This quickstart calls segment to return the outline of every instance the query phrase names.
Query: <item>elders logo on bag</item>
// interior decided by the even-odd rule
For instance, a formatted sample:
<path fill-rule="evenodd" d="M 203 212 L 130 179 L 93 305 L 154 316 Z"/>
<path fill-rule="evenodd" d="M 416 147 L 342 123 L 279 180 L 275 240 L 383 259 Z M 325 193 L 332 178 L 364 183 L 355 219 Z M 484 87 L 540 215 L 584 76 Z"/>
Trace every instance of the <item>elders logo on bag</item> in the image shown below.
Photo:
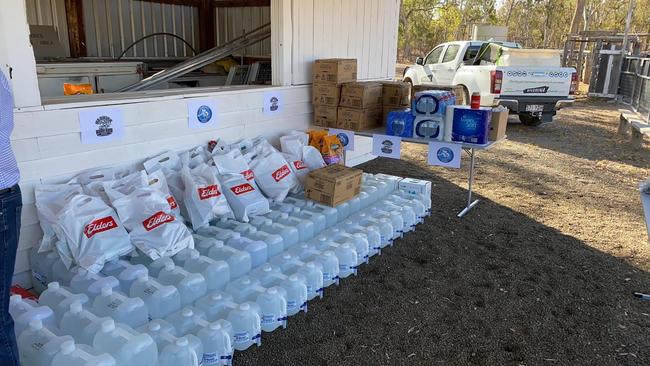
<path fill-rule="evenodd" d="M 301 160 L 297 160 L 293 162 L 293 164 L 296 170 L 300 170 L 305 169 L 307 168 L 306 164 Z"/>
<path fill-rule="evenodd" d="M 244 177 L 246 180 L 250 180 L 254 179 L 254 174 L 252 170 L 250 169 L 249 169 L 242 172 L 241 173 Z"/>
<path fill-rule="evenodd" d="M 143 226 L 146 231 L 150 231 L 166 223 L 171 222 L 175 220 L 174 216 L 173 216 L 162 211 L 159 211 L 147 219 L 142 222 Z"/>
<path fill-rule="evenodd" d="M 252 191 L 254 191 L 254 188 L 249 183 L 245 183 L 235 186 L 231 187 L 230 189 L 235 195 L 239 195 Z"/>
<path fill-rule="evenodd" d="M 171 209 L 173 210 L 179 207 L 176 201 L 173 196 L 169 195 L 166 199 L 169 204 Z"/>
<path fill-rule="evenodd" d="M 278 169 L 272 173 L 272 176 L 276 182 L 280 181 L 288 175 L 290 174 L 290 168 L 285 164 Z"/>
<path fill-rule="evenodd" d="M 215 197 L 219 197 L 221 194 L 217 185 L 209 185 L 211 186 L 204 187 L 200 187 L 196 190 L 198 190 L 199 198 L 202 200 L 204 200 Z"/>
<path fill-rule="evenodd" d="M 95 234 L 110 230 L 118 227 L 117 223 L 112 216 L 108 216 L 103 218 L 97 219 L 91 222 L 84 228 L 84 233 L 88 239 L 92 238 Z"/>

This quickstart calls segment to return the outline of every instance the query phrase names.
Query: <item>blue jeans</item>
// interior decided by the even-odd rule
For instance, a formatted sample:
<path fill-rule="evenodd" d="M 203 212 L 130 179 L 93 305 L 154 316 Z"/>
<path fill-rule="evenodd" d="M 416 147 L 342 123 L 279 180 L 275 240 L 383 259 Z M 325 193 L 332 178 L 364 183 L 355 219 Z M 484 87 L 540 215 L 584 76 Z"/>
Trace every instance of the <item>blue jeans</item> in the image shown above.
<path fill-rule="evenodd" d="M 16 185 L 6 192 L 0 194 L 0 305 L 0 355 L 2 355 L 0 365 L 6 366 L 20 365 L 19 360 L 19 356 L 14 331 L 14 322 L 8 311 L 10 291 L 13 276 L 19 236 L 21 215 L 22 201 L 20 187 Z"/>

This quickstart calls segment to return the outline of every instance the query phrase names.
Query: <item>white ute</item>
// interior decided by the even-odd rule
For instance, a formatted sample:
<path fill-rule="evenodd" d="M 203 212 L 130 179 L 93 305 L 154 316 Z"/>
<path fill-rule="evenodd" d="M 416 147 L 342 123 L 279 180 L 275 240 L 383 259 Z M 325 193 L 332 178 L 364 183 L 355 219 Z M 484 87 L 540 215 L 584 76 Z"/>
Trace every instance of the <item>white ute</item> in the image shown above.
<path fill-rule="evenodd" d="M 476 92 L 480 93 L 482 106 L 491 106 L 502 105 L 509 108 L 512 114 L 518 114 L 522 124 L 535 126 L 545 122 L 550 122 L 560 108 L 573 102 L 578 83 L 576 69 L 568 67 L 561 67 L 559 50 L 521 49 L 518 44 L 505 42 L 462 41 L 444 43 L 432 49 L 424 58 L 418 57 L 415 64 L 406 68 L 402 79 L 415 85 L 450 86 L 461 86 L 464 90 L 464 100 L 467 104 L 471 95 Z"/>

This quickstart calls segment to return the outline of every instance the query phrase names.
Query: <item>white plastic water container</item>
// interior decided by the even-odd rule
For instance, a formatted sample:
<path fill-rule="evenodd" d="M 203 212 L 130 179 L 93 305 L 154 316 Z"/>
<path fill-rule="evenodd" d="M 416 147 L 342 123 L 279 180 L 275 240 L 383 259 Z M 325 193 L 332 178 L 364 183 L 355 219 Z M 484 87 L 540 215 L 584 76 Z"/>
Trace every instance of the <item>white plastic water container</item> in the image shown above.
<path fill-rule="evenodd" d="M 29 324 L 28 328 L 21 333 L 17 340 L 17 342 L 21 364 L 27 366 L 50 366 L 53 358 L 60 352 L 60 345 L 66 341 L 72 341 L 72 337 L 68 336 L 58 336 L 50 329 L 44 326 L 40 319 L 34 319 Z M 4 355 L 0 355 L 0 363 L 4 365 Z"/>
<path fill-rule="evenodd" d="M 57 324 L 59 323 L 62 316 L 68 310 L 71 303 L 77 301 L 83 304 L 89 303 L 89 297 L 85 294 L 81 293 L 79 294 L 75 294 L 60 286 L 58 282 L 52 282 L 48 284 L 48 288 L 39 296 L 39 304 L 51 308 L 55 315 Z"/>
<path fill-rule="evenodd" d="M 327 287 L 334 284 L 338 285 L 339 281 L 339 261 L 337 257 L 333 251 L 329 250 L 325 250 L 318 254 L 314 254 L 310 259 L 318 263 L 322 266 L 323 280 L 323 287 Z M 322 296 L 322 290 L 320 295 Z"/>
<path fill-rule="evenodd" d="M 229 311 L 237 307 L 239 305 L 233 301 L 234 299 L 232 295 L 226 292 L 220 291 L 216 291 L 199 298 L 195 303 L 195 308 L 203 312 L 206 316 L 207 321 L 213 322 L 226 317 Z"/>
<path fill-rule="evenodd" d="M 10 297 L 9 312 L 14 321 L 14 332 L 17 339 L 21 334 L 29 325 L 32 320 L 39 320 L 46 327 L 52 330 L 56 330 L 57 328 L 58 321 L 53 311 L 50 307 L 38 304 L 30 300 L 22 299 L 20 295 L 13 295 Z"/>
<path fill-rule="evenodd" d="M 398 212 L 387 210 L 383 207 L 379 206 L 382 204 L 378 204 L 371 207 L 366 211 L 374 217 L 379 218 L 386 218 L 390 219 L 393 226 L 394 231 L 393 236 L 393 240 L 398 238 L 402 236 L 404 231 L 404 219 L 400 213 Z"/>
<path fill-rule="evenodd" d="M 356 214 L 351 221 L 356 222 L 359 226 L 367 228 L 373 228 L 379 232 L 380 236 L 380 249 L 385 247 L 392 243 L 393 236 L 395 231 L 391 220 L 387 218 L 382 217 L 378 218 L 373 217 L 371 214 L 365 212 L 361 212 Z M 370 209 L 365 210 L 370 212 Z"/>
<path fill-rule="evenodd" d="M 289 210 L 285 209 L 279 209 L 279 211 L 285 212 L 291 216 L 294 217 L 312 222 L 314 226 L 314 234 L 317 235 L 318 234 L 327 228 L 327 221 L 325 215 L 305 209 L 293 206 L 288 206 L 292 209 Z"/>
<path fill-rule="evenodd" d="M 175 328 L 167 321 L 163 319 L 153 319 L 148 323 L 136 329 L 137 332 L 141 333 L 145 333 L 149 335 L 153 340 L 156 344 L 158 351 L 162 350 L 165 346 L 171 342 L 171 337 L 176 335 Z"/>
<path fill-rule="evenodd" d="M 287 315 L 291 316 L 296 314 L 302 310 L 307 312 L 307 287 L 305 277 L 298 274 L 293 274 L 288 276 L 288 280 L 283 282 L 281 285 L 287 292 Z"/>
<path fill-rule="evenodd" d="M 366 204 L 362 203 L 362 207 L 365 208 L 374 203 L 378 201 L 380 197 L 380 193 L 376 186 L 368 185 L 364 185 L 366 186 L 362 186 L 360 192 L 365 192 L 368 196 L 368 201 L 370 201 Z"/>
<path fill-rule="evenodd" d="M 198 234 L 193 234 L 194 241 L 195 243 L 194 248 L 199 251 L 201 255 L 207 256 L 210 250 L 215 244 L 219 244 L 223 245 L 223 242 L 213 238 L 209 238 Z"/>
<path fill-rule="evenodd" d="M 192 249 L 189 256 L 185 261 L 183 266 L 188 272 L 195 273 L 200 273 L 206 280 L 207 290 L 211 291 L 223 289 L 230 280 L 230 269 L 227 262 L 222 260 L 215 260 L 209 257 L 200 255 L 200 253 L 196 250 Z"/>
<path fill-rule="evenodd" d="M 413 231 L 417 222 L 417 218 L 415 213 L 413 209 L 409 206 L 402 206 L 388 200 L 383 200 L 378 204 L 384 209 L 399 213 L 402 216 L 404 224 L 403 229 L 403 233 Z"/>
<path fill-rule="evenodd" d="M 184 267 L 186 262 L 188 258 L 189 259 L 191 254 L 194 249 L 190 248 L 184 248 L 173 256 L 172 258 L 175 264 L 179 266 Z"/>
<path fill-rule="evenodd" d="M 284 243 L 284 248 L 285 250 L 298 243 L 300 239 L 299 233 L 297 228 L 290 226 L 284 225 L 280 223 L 274 222 L 270 219 L 261 217 L 255 217 L 251 219 L 250 224 L 256 227 L 259 231 L 263 231 L 272 234 L 280 235 L 283 239 Z"/>
<path fill-rule="evenodd" d="M 388 187 L 387 189 L 389 193 L 391 193 L 397 190 L 399 186 L 399 182 L 404 178 L 397 176 L 380 173 L 378 174 L 374 174 L 372 177 L 373 179 L 386 183 Z"/>
<path fill-rule="evenodd" d="M 73 302 L 70 306 L 69 311 L 64 314 L 61 321 L 60 326 L 61 333 L 71 335 L 77 343 L 92 345 L 94 337 L 99 330 L 103 321 L 109 318 L 100 318 L 90 311 L 83 309 L 82 305 L 78 302 Z"/>
<path fill-rule="evenodd" d="M 45 290 L 47 285 L 52 279 L 52 267 L 59 257 L 55 251 L 42 252 L 38 253 L 38 246 L 34 246 L 30 251 L 30 258 L 32 282 L 34 291 L 39 294 Z"/>
<path fill-rule="evenodd" d="M 181 305 L 183 306 L 191 304 L 200 297 L 206 294 L 207 290 L 207 285 L 205 279 L 201 274 L 195 273 L 191 273 L 180 267 L 175 266 L 174 262 L 167 262 L 158 277 L 159 282 L 165 285 L 171 285 L 177 288 L 181 297 Z"/>
<path fill-rule="evenodd" d="M 205 314 L 201 311 L 192 306 L 188 306 L 181 309 L 181 310 L 169 315 L 169 316 L 164 319 L 171 324 L 174 328 L 177 334 L 181 336 L 192 333 L 198 332 L 198 327 L 197 322 L 195 318 L 197 317 L 205 320 L 206 318 Z"/>
<path fill-rule="evenodd" d="M 257 295 L 257 293 L 263 292 L 265 289 L 261 286 L 261 282 L 258 278 L 247 275 L 237 279 L 228 284 L 226 291 L 233 296 L 234 301 L 238 303 L 242 303 L 254 299 Z"/>
<path fill-rule="evenodd" d="M 139 298 L 131 298 L 120 292 L 116 291 L 109 287 L 103 287 L 100 294 L 95 299 L 92 306 L 92 312 L 101 317 L 109 317 L 117 322 L 122 323 L 131 327 L 138 327 L 147 323 L 149 318 L 148 310 L 143 300 Z"/>
<path fill-rule="evenodd" d="M 161 257 L 151 262 L 149 266 L 147 267 L 149 272 L 147 273 L 151 276 L 154 277 L 158 277 L 162 269 L 169 263 L 174 263 L 174 261 L 169 257 Z"/>
<path fill-rule="evenodd" d="M 351 210 L 351 208 L 350 203 L 347 201 L 342 203 L 335 207 L 334 207 L 337 211 L 337 218 L 338 222 L 339 222 L 348 218 L 350 214 Z"/>
<path fill-rule="evenodd" d="M 66 341 L 60 344 L 60 352 L 57 353 L 51 361 L 51 366 L 116 366 L 116 362 L 113 357 L 105 353 L 98 352 L 93 348 L 85 344 L 77 344 L 73 341 Z"/>
<path fill-rule="evenodd" d="M 181 309 L 181 297 L 179 292 L 176 287 L 162 284 L 153 278 L 149 277 L 147 273 L 141 273 L 138 278 L 131 287 L 129 297 L 142 299 L 147 307 L 150 319 L 154 319 L 163 318 Z"/>
<path fill-rule="evenodd" d="M 378 226 L 366 223 L 362 224 L 357 218 L 360 213 L 357 213 L 350 218 L 344 221 L 336 228 L 334 230 L 338 228 L 347 233 L 352 234 L 358 233 L 363 235 L 368 242 L 369 256 L 373 256 L 379 253 L 382 247 L 380 230 Z"/>
<path fill-rule="evenodd" d="M 354 247 L 348 243 L 344 243 L 335 247 L 334 252 L 338 259 L 339 263 L 339 278 L 345 278 L 353 274 L 356 275 L 357 268 L 358 262 L 358 255 Z"/>
<path fill-rule="evenodd" d="M 254 344 L 261 347 L 261 320 L 259 314 L 252 309 L 249 303 L 244 303 L 239 305 L 237 309 L 233 309 L 228 315 L 227 319 L 232 325 L 234 334 L 233 339 L 233 347 L 237 350 L 241 351 L 245 350 Z"/>
<path fill-rule="evenodd" d="M 258 295 L 255 301 L 258 305 L 260 310 L 261 331 L 270 332 L 281 326 L 286 329 L 287 321 L 287 304 L 286 300 L 276 287 L 270 287 Z"/>
<path fill-rule="evenodd" d="M 306 220 L 300 219 L 295 217 L 291 217 L 286 213 L 276 211 L 272 211 L 264 216 L 269 218 L 275 222 L 291 227 L 295 227 L 298 231 L 300 241 L 307 241 L 314 237 L 314 226 L 313 222 Z"/>
<path fill-rule="evenodd" d="M 353 246 L 358 256 L 358 260 L 357 261 L 358 265 L 368 261 L 369 257 L 370 247 L 366 235 L 358 232 L 351 234 L 349 234 L 343 230 L 337 227 L 330 229 L 330 235 L 332 235 L 332 239 L 333 243 L 341 245 L 342 244 L 347 243 Z"/>
<path fill-rule="evenodd" d="M 161 366 L 178 366 L 182 365 L 193 366 L 199 366 L 200 364 L 199 360 L 203 355 L 197 355 L 195 351 L 190 347 L 188 339 L 185 337 L 177 338 L 174 343 L 166 346 L 162 351 L 160 355 L 159 364 Z"/>
<path fill-rule="evenodd" d="M 393 193 L 385 199 L 399 206 L 408 206 L 415 212 L 417 224 L 418 223 L 422 222 L 426 216 L 427 212 L 425 207 L 423 203 L 418 200 L 414 199 L 405 198 L 398 194 Z"/>
<path fill-rule="evenodd" d="M 100 330 L 96 335 L 93 341 L 93 347 L 98 351 L 109 354 L 115 358 L 117 365 L 124 366 L 158 365 L 158 351 L 155 343 L 151 337 L 147 334 L 141 334 L 128 327 L 121 324 L 117 324 L 111 319 L 103 321 Z"/>
<path fill-rule="evenodd" d="M 320 252 L 315 246 L 312 242 L 317 238 L 311 240 L 313 241 L 300 243 L 287 251 L 286 252 L 297 258 L 302 261 L 304 261 L 308 258 L 315 254 L 320 254 Z"/>
<path fill-rule="evenodd" d="M 203 366 L 226 365 L 230 364 L 232 357 L 232 345 L 231 338 L 226 329 L 223 328 L 221 323 L 217 322 L 214 322 L 203 328 L 196 334 L 203 346 L 202 364 Z"/>
<path fill-rule="evenodd" d="M 208 257 L 218 261 L 222 260 L 227 262 L 230 270 L 230 279 L 233 280 L 238 278 L 248 273 L 252 268 L 252 256 L 247 252 L 243 251 L 224 245 L 222 241 L 215 241 L 208 252 Z"/>
<path fill-rule="evenodd" d="M 284 241 L 280 235 L 267 233 L 267 232 L 259 230 L 254 226 L 249 224 L 236 225 L 233 231 L 238 232 L 243 236 L 248 238 L 252 240 L 256 240 L 263 241 L 267 246 L 268 257 L 270 258 L 274 256 L 279 254 L 285 250 Z"/>
<path fill-rule="evenodd" d="M 118 274 L 117 278 L 120 284 L 121 290 L 125 293 L 129 293 L 132 285 L 137 279 L 140 275 L 149 273 L 148 269 L 143 264 L 137 264 L 133 265 L 129 264 L 130 265 Z"/>
<path fill-rule="evenodd" d="M 66 341 L 60 344 L 60 352 L 53 357 L 51 366 L 116 366 L 116 362 L 113 357 L 105 353 L 99 353 L 91 347 L 83 345 L 77 346 L 74 341 Z"/>
<path fill-rule="evenodd" d="M 268 259 L 268 250 L 267 245 L 263 241 L 253 240 L 249 238 L 240 236 L 240 234 L 236 232 L 232 232 L 232 237 L 226 241 L 226 244 L 232 247 L 241 250 L 246 251 L 251 254 L 252 262 L 252 268 L 255 268 L 266 262 Z"/>
<path fill-rule="evenodd" d="M 101 292 L 102 288 L 109 287 L 117 291 L 121 290 L 120 283 L 115 277 L 111 276 L 106 277 L 86 271 L 85 269 L 80 268 L 75 276 L 71 280 L 70 289 L 71 287 L 72 292 L 79 293 L 85 293 L 89 298 L 91 303 Z"/>
<path fill-rule="evenodd" d="M 307 296 L 307 300 L 311 300 L 317 297 L 317 296 L 322 298 L 324 291 L 324 287 L 323 266 L 318 262 L 314 261 L 310 261 L 305 263 L 297 269 L 296 273 L 298 273 L 304 276 L 306 280 Z"/>
<path fill-rule="evenodd" d="M 106 262 L 102 268 L 100 272 L 103 276 L 112 276 L 117 278 L 120 273 L 129 266 L 132 264 L 122 259 L 117 258 Z"/>
<path fill-rule="evenodd" d="M 52 275 L 51 282 L 58 282 L 62 286 L 69 286 L 71 279 L 76 273 L 80 267 L 73 266 L 69 269 L 59 257 L 54 263 L 52 267 Z"/>
<path fill-rule="evenodd" d="M 287 197 L 284 202 L 289 203 L 299 208 L 304 211 L 308 211 L 314 214 L 324 215 L 327 228 L 331 227 L 339 221 L 343 219 L 343 216 L 347 216 L 343 211 L 343 215 L 339 215 L 340 211 L 339 207 L 334 208 L 315 203 L 315 202 L 307 200 L 291 197 Z M 345 211 L 348 205 L 340 207 Z"/>

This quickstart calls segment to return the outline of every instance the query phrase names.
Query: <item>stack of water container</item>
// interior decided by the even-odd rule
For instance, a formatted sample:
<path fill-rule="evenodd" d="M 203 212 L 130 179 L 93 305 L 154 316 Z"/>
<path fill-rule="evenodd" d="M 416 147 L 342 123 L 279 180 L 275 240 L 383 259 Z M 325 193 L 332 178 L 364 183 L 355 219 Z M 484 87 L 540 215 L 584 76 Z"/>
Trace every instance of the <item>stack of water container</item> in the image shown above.
<path fill-rule="evenodd" d="M 288 197 L 284 202 L 273 205 L 271 214 L 252 218 L 248 224 L 224 218 L 194 233 L 195 249 L 185 249 L 173 257 L 150 261 L 147 256 L 137 255 L 107 263 L 99 275 L 80 269 L 62 270 L 48 253 L 34 253 L 32 258 L 34 269 L 43 278 L 56 279 L 43 288 L 38 303 L 13 296 L 10 302 L 10 312 L 14 319 L 22 365 L 26 366 L 127 365 L 203 366 L 231 364 L 234 350 L 243 351 L 254 344 L 261 345 L 261 333 L 287 327 L 287 318 L 307 310 L 307 301 L 323 296 L 323 289 L 357 273 L 357 269 L 423 220 L 431 212 L 430 182 L 404 179 L 408 184 L 401 188 L 402 178 L 383 174 L 364 174 L 361 192 L 357 197 L 334 208 L 296 197 Z"/>

